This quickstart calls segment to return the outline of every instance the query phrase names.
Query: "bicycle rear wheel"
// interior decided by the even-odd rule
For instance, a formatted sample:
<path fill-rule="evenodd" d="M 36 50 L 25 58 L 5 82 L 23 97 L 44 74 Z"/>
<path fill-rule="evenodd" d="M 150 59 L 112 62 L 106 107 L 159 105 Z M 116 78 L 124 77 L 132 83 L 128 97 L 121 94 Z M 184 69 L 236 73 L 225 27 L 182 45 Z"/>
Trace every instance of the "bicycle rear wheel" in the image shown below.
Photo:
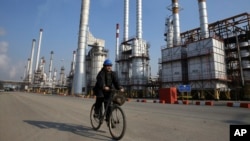
<path fill-rule="evenodd" d="M 112 110 L 109 120 L 109 124 L 108 125 L 110 133 L 113 138 L 114 139 L 119 140 L 124 136 L 126 128 L 126 118 L 125 114 L 121 108 L 122 107 L 120 107 L 116 105 L 115 105 Z"/>
<path fill-rule="evenodd" d="M 101 126 L 101 121 L 102 123 L 101 118 L 101 114 L 103 113 L 99 113 L 99 117 L 94 117 L 95 109 L 95 104 L 93 104 L 93 105 L 90 112 L 90 119 L 91 125 L 94 130 L 98 130 Z"/>

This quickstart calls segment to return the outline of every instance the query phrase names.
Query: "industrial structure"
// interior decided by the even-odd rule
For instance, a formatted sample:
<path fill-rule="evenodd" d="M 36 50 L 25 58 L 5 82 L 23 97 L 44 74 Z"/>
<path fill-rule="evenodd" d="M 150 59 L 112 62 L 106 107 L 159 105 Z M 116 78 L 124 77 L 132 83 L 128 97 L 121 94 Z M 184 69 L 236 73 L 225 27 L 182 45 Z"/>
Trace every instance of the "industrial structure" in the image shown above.
<path fill-rule="evenodd" d="M 192 96 L 203 99 L 205 98 L 218 99 L 222 98 L 225 99 L 239 98 L 250 99 L 249 83 L 250 63 L 249 61 L 250 57 L 249 53 L 250 49 L 249 47 L 250 39 L 250 17 L 248 13 L 245 13 L 228 18 L 214 23 L 208 24 L 208 19 L 205 0 L 198 0 L 200 19 L 200 27 L 195 29 L 189 30 L 179 34 L 179 11 L 178 0 L 172 0 L 172 16 L 166 19 L 166 31 L 164 35 L 167 42 L 166 46 L 162 47 L 162 57 L 159 62 L 160 64 L 160 79 L 161 87 L 177 87 L 180 85 L 191 85 L 192 89 Z"/>
<path fill-rule="evenodd" d="M 71 69 L 68 76 L 66 76 L 64 66 L 62 66 L 60 72 L 59 79 L 57 79 L 57 71 L 58 70 L 54 69 L 54 73 L 52 72 L 53 68 L 52 63 L 53 65 L 53 56 L 54 52 L 52 50 L 51 52 L 49 68 L 48 76 L 45 67 L 45 59 L 43 56 L 40 60 L 40 62 L 37 61 L 36 65 L 35 70 L 32 70 L 33 59 L 34 53 L 35 43 L 35 39 L 33 39 L 32 44 L 31 58 L 28 59 L 27 67 L 24 78 L 24 81 L 26 85 L 26 90 L 31 91 L 37 92 L 52 93 L 61 93 L 79 95 L 85 94 L 91 91 L 95 84 L 97 74 L 101 69 L 103 65 L 104 60 L 108 57 L 108 50 L 104 48 L 105 44 L 105 40 L 95 38 L 88 29 L 87 23 L 88 17 L 89 1 L 82 1 L 82 10 L 79 30 L 80 30 L 78 43 L 78 47 L 77 51 L 73 51 L 73 57 L 71 65 Z M 41 45 L 41 41 L 42 37 L 43 29 L 40 29 L 39 42 L 37 53 L 37 60 L 39 60 Z M 86 55 L 84 51 L 87 51 L 87 47 L 91 47 Z"/>
<path fill-rule="evenodd" d="M 125 88 L 131 92 L 134 91 L 138 94 L 142 96 L 147 90 L 147 86 L 149 78 L 149 54 L 148 50 L 149 46 L 145 40 L 143 40 L 142 35 L 142 0 L 137 0 L 136 3 L 137 10 L 136 11 L 136 37 L 128 38 L 129 34 L 128 32 L 129 30 L 129 0 L 124 0 L 124 35 L 122 43 L 120 45 L 117 50 L 116 61 L 119 69 L 117 70 L 118 74 L 119 79 L 120 77 L 121 83 Z M 119 38 L 119 36 L 116 37 Z"/>
<path fill-rule="evenodd" d="M 197 0 L 199 8 L 200 22 L 200 27 L 186 31 L 181 33 L 179 14 L 180 8 L 177 0 L 172 0 L 172 4 L 170 9 L 172 12 L 171 16 L 167 17 L 165 24 L 166 29 L 164 34 L 166 43 L 161 49 L 161 57 L 159 60 L 159 78 L 153 80 L 150 73 L 149 56 L 149 44 L 142 38 L 142 0 L 136 0 L 136 37 L 129 37 L 129 0 L 124 0 L 124 11 L 123 38 L 120 43 L 120 33 L 119 24 L 116 24 L 115 67 L 114 68 L 118 75 L 120 82 L 128 93 L 128 97 L 156 97 L 157 89 L 162 88 L 177 87 L 181 85 L 189 85 L 193 88 L 191 94 L 193 98 L 202 99 L 250 99 L 250 16 L 247 12 L 221 20 L 209 24 L 205 0 Z M 70 70 L 68 75 L 66 75 L 64 66 L 61 66 L 59 76 L 57 76 L 57 70 L 53 66 L 53 58 L 54 52 L 51 50 L 50 62 L 48 72 L 46 74 L 45 62 L 45 57 L 40 57 L 41 42 L 43 29 L 40 29 L 40 33 L 37 50 L 35 69 L 32 71 L 36 39 L 32 40 L 31 54 L 26 67 L 24 79 L 27 91 L 51 93 L 62 93 L 74 95 L 84 95 L 91 94 L 95 83 L 97 74 L 103 66 L 103 61 L 109 57 L 109 51 L 105 47 L 105 41 L 94 37 L 88 29 L 88 21 L 90 0 L 82 0 L 79 30 L 78 45 L 77 50 L 73 52 L 73 56 Z"/>

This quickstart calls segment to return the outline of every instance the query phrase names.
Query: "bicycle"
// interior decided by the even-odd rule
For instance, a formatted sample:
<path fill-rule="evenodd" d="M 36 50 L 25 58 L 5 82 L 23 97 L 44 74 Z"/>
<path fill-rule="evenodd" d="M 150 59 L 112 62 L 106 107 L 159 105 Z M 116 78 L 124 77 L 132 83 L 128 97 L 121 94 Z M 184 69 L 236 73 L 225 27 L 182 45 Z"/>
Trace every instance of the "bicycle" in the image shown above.
<path fill-rule="evenodd" d="M 124 136 L 126 128 L 126 117 L 124 112 L 121 107 L 125 102 L 126 100 L 125 96 L 121 95 L 117 90 L 111 90 L 111 97 L 105 109 L 104 107 L 104 103 L 102 103 L 102 107 L 99 112 L 99 116 L 97 117 L 94 116 L 95 110 L 95 102 L 92 106 L 90 113 L 90 119 L 91 125 L 94 130 L 98 130 L 101 126 L 104 120 L 104 119 L 107 121 L 107 126 L 108 124 L 109 131 L 113 139 L 118 140 L 119 140 Z M 110 114 L 109 119 L 105 119 L 106 118 L 107 111 L 109 106 L 111 107 L 111 111 Z"/>

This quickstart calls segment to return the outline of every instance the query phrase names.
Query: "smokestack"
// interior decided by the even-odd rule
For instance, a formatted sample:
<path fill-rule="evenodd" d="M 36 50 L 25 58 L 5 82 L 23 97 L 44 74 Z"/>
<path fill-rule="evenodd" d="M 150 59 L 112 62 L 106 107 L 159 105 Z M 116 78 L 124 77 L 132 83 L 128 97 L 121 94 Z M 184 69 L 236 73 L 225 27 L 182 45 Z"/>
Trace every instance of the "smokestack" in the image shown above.
<path fill-rule="evenodd" d="M 128 36 L 129 32 L 128 34 L 129 28 L 129 0 L 124 0 L 124 40 L 122 41 L 127 41 L 128 40 Z"/>
<path fill-rule="evenodd" d="M 73 51 L 73 58 L 71 63 L 71 67 L 70 74 L 68 75 L 72 76 L 74 74 L 75 68 L 76 52 L 77 51 Z"/>
<path fill-rule="evenodd" d="M 52 79 L 52 68 L 53 58 L 53 54 L 54 54 L 52 50 L 51 52 L 50 60 L 49 69 L 49 83 Z"/>
<path fill-rule="evenodd" d="M 72 94 L 74 94 L 78 95 L 84 93 L 82 94 L 86 94 L 86 82 L 85 63 L 85 50 L 87 43 L 87 32 L 89 16 L 90 0 L 82 0 L 81 12 L 79 29 L 78 46 L 77 50 L 76 63 L 76 67 L 73 80 L 73 89 Z"/>
<path fill-rule="evenodd" d="M 137 0 L 137 25 L 136 23 L 137 27 L 137 32 L 136 35 L 137 33 L 137 38 L 140 39 L 142 39 L 142 0 Z"/>
<path fill-rule="evenodd" d="M 119 56 L 119 24 L 116 24 L 116 58 L 115 69 L 118 73 L 118 63 L 117 63 Z"/>
<path fill-rule="evenodd" d="M 29 80 L 30 80 L 29 72 L 30 68 L 30 58 L 28 58 L 27 62 L 27 66 L 26 73 L 27 81 L 30 82 Z"/>
<path fill-rule="evenodd" d="M 71 67 L 73 73 L 75 71 L 75 67 L 76 57 L 76 51 L 73 51 L 73 55 L 72 66 Z"/>
<path fill-rule="evenodd" d="M 207 10 L 206 7 L 206 0 L 198 0 L 199 8 L 200 22 L 201 34 L 201 38 L 207 38 L 209 37 L 208 26 Z"/>
<path fill-rule="evenodd" d="M 25 70 L 23 76 L 23 81 L 25 81 L 26 77 L 27 67 L 25 65 Z"/>
<path fill-rule="evenodd" d="M 33 82 L 30 80 L 32 79 L 33 65 L 34 52 L 35 44 L 36 40 L 34 38 L 32 41 L 31 55 L 30 59 L 29 72 L 29 82 Z"/>
<path fill-rule="evenodd" d="M 36 66 L 35 71 L 39 70 L 38 69 L 39 61 L 40 53 L 41 43 L 42 37 L 43 29 L 40 29 L 40 33 L 38 47 L 37 54 L 36 58 L 37 56 L 36 61 Z"/>
<path fill-rule="evenodd" d="M 174 45 L 179 45 L 181 44 L 180 35 L 180 31 L 179 16 L 179 9 L 178 0 L 172 0 L 172 8 L 173 18 L 174 34 L 173 41 L 174 39 L 173 43 L 174 41 Z"/>

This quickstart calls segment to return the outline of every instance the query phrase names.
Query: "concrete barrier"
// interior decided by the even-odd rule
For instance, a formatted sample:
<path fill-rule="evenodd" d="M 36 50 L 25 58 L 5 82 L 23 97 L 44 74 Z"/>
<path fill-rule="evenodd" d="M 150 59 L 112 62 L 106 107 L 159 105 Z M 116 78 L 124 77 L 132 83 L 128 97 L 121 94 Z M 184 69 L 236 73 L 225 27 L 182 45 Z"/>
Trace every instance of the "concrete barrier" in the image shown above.
<path fill-rule="evenodd" d="M 189 103 L 189 101 L 187 100 L 179 100 L 174 103 L 176 104 L 181 104 L 188 105 Z"/>
<path fill-rule="evenodd" d="M 165 100 L 154 100 L 153 103 L 158 103 L 165 104 L 166 103 Z"/>
<path fill-rule="evenodd" d="M 213 106 L 213 104 L 214 106 L 213 101 L 196 101 L 196 103 L 194 104 L 198 105 L 202 105 Z"/>
<path fill-rule="evenodd" d="M 229 107 L 237 107 L 246 108 L 250 108 L 250 103 L 246 103 L 236 102 L 228 102 L 227 105 Z"/>

